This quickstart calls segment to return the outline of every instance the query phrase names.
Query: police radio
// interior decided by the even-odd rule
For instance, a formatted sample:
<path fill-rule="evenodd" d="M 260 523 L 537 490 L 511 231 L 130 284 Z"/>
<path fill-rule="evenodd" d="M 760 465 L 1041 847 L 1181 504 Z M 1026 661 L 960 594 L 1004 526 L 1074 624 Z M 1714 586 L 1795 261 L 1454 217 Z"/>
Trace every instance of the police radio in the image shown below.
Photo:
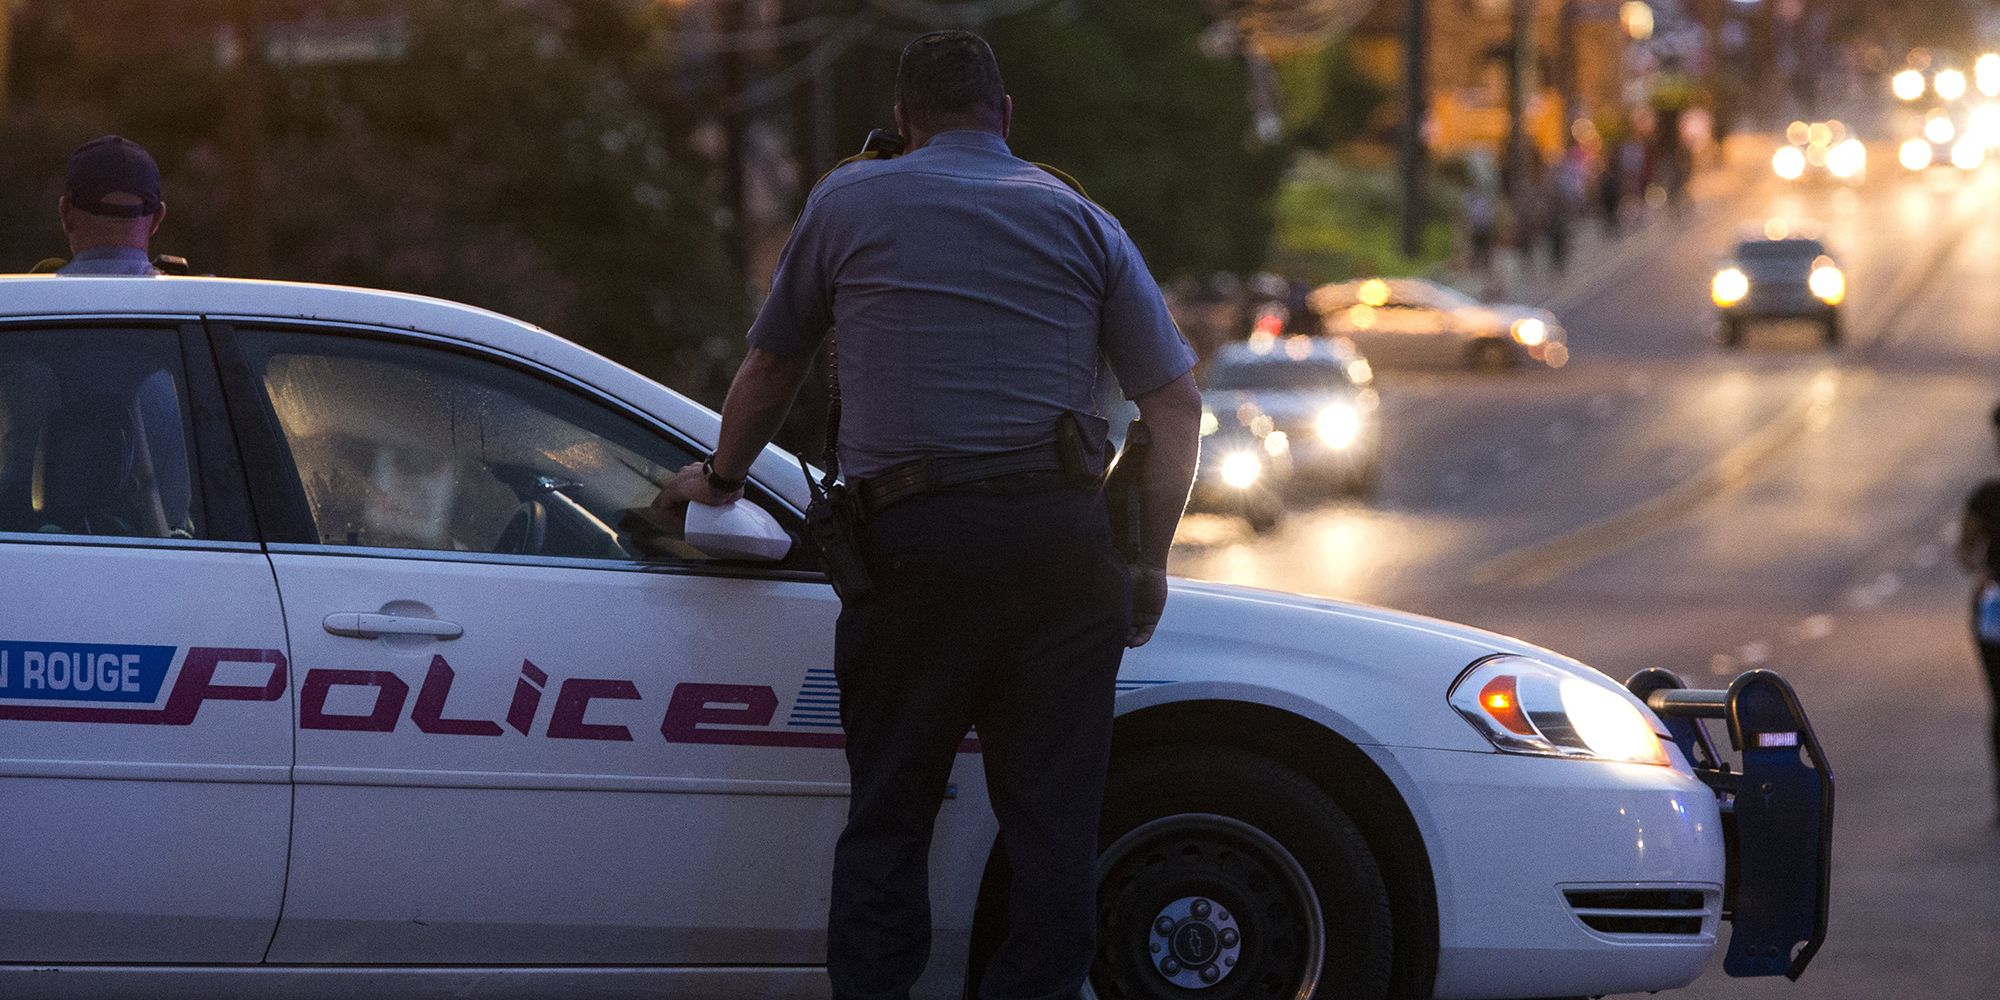
<path fill-rule="evenodd" d="M 896 131 L 879 128 L 869 130 L 858 156 L 876 158 L 888 158 L 903 154 L 905 146 L 902 138 Z"/>

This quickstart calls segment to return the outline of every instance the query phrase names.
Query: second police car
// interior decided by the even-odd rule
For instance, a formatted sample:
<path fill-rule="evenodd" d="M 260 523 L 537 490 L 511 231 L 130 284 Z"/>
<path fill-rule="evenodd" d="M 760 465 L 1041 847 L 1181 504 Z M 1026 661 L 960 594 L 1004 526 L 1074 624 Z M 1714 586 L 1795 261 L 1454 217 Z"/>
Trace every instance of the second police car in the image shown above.
<path fill-rule="evenodd" d="M 214 279 L 0 278 L 0 636 L 0 995 L 97 997 L 370 995 L 820 997 L 828 870 L 847 795 L 831 655 L 835 595 L 794 540 L 806 491 L 798 464 L 774 449 L 756 463 L 747 500 L 667 526 L 638 516 L 664 478 L 714 441 L 716 414 L 637 374 L 525 323 L 450 303 L 376 291 Z M 1671 989 L 1697 978 L 1727 937 L 1729 971 L 1764 975 L 1800 970 L 1824 934 L 1828 771 L 1788 687 L 1770 674 L 1746 674 L 1727 691 L 1689 692 L 1659 671 L 1623 686 L 1578 662 L 1500 635 L 1382 609 L 1179 581 L 1157 639 L 1125 660 L 1101 866 L 1102 943 L 1090 980 L 1095 997 L 1553 997 Z M 1004 912 L 976 739 L 966 742 L 932 856 L 937 941 L 922 996 L 957 997 Z M 1725 767 L 1697 717 L 1726 715 L 1743 771 Z"/>

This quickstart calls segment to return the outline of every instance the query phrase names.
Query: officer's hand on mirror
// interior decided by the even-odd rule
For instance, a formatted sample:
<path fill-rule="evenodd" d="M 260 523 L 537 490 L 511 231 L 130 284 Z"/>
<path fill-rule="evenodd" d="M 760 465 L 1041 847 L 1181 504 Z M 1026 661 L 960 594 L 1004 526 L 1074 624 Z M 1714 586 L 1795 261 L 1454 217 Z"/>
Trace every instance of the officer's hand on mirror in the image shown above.
<path fill-rule="evenodd" d="M 661 510 L 678 510 L 690 501 L 713 506 L 723 506 L 742 498 L 742 488 L 727 492 L 715 490 L 710 484 L 702 463 L 696 462 L 683 466 L 663 488 L 651 506 Z"/>
<path fill-rule="evenodd" d="M 1133 567 L 1133 604 L 1131 618 L 1131 628 L 1125 643 L 1130 649 L 1142 646 L 1150 640 L 1161 617 L 1168 591 L 1166 571 L 1162 568 L 1141 565 Z"/>

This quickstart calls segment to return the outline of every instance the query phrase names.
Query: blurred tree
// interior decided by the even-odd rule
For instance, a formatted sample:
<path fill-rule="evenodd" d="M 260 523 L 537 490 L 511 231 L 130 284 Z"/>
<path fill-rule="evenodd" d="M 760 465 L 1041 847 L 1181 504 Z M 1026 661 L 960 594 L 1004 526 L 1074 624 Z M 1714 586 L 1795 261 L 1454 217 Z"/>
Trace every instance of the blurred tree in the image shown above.
<path fill-rule="evenodd" d="M 1049 162 L 1077 176 L 1095 199 L 1120 218 L 1160 278 L 1220 270 L 1246 272 L 1262 266 L 1271 234 L 1272 199 L 1288 157 L 1286 148 L 1256 138 L 1245 67 L 1228 24 L 1219 29 L 1227 45 L 1214 44 L 1216 24 L 1200 0 L 1090 0 L 1042 6 L 987 26 L 1018 109 L 1013 146 L 1024 157 Z"/>
<path fill-rule="evenodd" d="M 561 0 L 532 4 L 455 0 L 266 2 L 265 17 L 390 18 L 408 31 L 401 55 L 380 61 L 277 62 L 265 73 L 262 198 L 271 247 L 271 276 L 376 286 L 450 297 L 529 319 L 680 387 L 712 398 L 747 317 L 742 280 L 721 251 L 712 191 L 687 143 L 694 122 L 670 91 L 661 8 L 612 0 Z M 0 250 L 11 263 L 61 251 L 52 210 L 66 148 L 93 134 L 118 130 L 149 146 L 162 161 L 171 213 L 158 249 L 188 254 L 200 269 L 221 262 L 223 189 L 218 144 L 223 68 L 218 57 L 218 4 L 192 4 L 169 11 L 127 0 L 42 0 L 24 9 L 16 79 L 24 82 L 0 140 L 11 152 L 0 167 L 0 222 L 47 220 L 32 229 L 0 228 Z"/>

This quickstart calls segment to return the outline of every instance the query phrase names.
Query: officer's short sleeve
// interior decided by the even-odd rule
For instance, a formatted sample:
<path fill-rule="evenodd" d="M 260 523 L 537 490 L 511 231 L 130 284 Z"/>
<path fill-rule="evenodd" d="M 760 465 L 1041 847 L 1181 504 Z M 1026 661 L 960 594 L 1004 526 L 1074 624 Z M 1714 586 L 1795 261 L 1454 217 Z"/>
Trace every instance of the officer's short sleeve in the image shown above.
<path fill-rule="evenodd" d="M 750 346 L 789 357 L 816 350 L 833 324 L 831 275 L 827 262 L 825 205 L 820 199 L 810 199 L 783 250 L 773 280 L 772 290 L 751 327 L 747 338 Z"/>
<path fill-rule="evenodd" d="M 1192 370 L 1196 362 L 1195 354 L 1174 323 L 1158 286 L 1138 251 L 1121 228 L 1113 228 L 1108 241 L 1107 272 L 1100 333 L 1102 351 L 1126 398 L 1134 398 L 1169 384 Z"/>

